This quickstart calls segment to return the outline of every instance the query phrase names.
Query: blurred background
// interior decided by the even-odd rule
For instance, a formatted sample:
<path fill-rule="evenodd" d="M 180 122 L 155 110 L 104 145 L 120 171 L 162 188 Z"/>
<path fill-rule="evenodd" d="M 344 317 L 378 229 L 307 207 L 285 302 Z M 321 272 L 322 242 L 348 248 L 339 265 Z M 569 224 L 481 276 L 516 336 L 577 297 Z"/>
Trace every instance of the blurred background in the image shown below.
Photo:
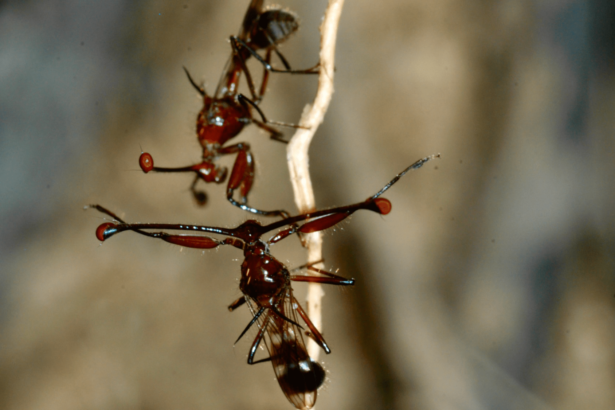
<path fill-rule="evenodd" d="M 334 353 L 321 358 L 329 375 L 316 403 L 319 409 L 612 409 L 615 402 L 615 236 L 614 213 L 615 3 L 607 0 L 515 1 L 353 0 L 344 4 L 338 41 L 334 98 L 311 147 L 311 171 L 319 208 L 343 205 L 364 200 L 417 158 L 440 152 L 443 157 L 408 175 L 385 195 L 393 202 L 393 212 L 385 217 L 360 212 L 338 229 L 324 233 L 326 266 L 358 281 L 354 288 L 325 288 L 323 333 Z M 232 346 L 251 316 L 245 307 L 230 314 L 225 307 L 237 297 L 241 253 L 232 247 L 200 252 L 125 233 L 101 245 L 93 233 L 104 217 L 83 205 L 101 203 L 129 221 L 203 224 L 234 227 L 249 217 L 225 201 L 224 186 L 206 185 L 211 203 L 197 208 L 188 190 L 192 176 L 143 174 L 136 163 L 142 150 L 150 152 L 160 166 L 184 166 L 200 160 L 194 121 L 203 103 L 184 75 L 183 65 L 213 93 L 230 52 L 228 37 L 237 33 L 249 0 L 109 0 L 104 2 L 3 0 L 0 4 L 0 256 L 0 407 L 4 409 L 289 409 L 269 364 L 247 366 L 246 358 L 255 330 Z M 235 140 L 250 142 L 257 160 L 257 179 L 249 201 L 257 208 L 295 211 L 285 158 L 285 148 L 252 125 Z M 297 123 L 304 105 L 314 99 L 317 77 L 272 74 L 262 108 L 270 119 Z M 309 68 L 317 62 L 320 23 L 327 1 L 283 0 L 302 20 L 301 30 L 280 48 L 294 68 Z M 305 254 L 295 239 L 276 244 L 273 254 L 293 267 L 305 263 Z M 297 284 L 296 292 L 303 301 L 306 287 Z"/>

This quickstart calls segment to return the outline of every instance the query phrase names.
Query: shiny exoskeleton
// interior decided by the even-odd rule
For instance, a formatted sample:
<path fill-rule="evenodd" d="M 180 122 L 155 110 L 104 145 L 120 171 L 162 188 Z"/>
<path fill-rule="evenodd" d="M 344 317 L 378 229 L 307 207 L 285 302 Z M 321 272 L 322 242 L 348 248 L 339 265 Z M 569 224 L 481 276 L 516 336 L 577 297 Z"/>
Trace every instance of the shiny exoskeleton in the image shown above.
<path fill-rule="evenodd" d="M 206 192 L 195 189 L 199 180 L 209 183 L 222 183 L 227 179 L 228 169 L 217 164 L 218 157 L 233 154 L 237 155 L 227 186 L 226 197 L 232 204 L 246 211 L 262 215 L 288 217 L 287 213 L 281 210 L 269 211 L 262 211 L 247 205 L 247 197 L 253 185 L 255 172 L 254 160 L 249 144 L 245 143 L 226 145 L 228 141 L 237 136 L 247 124 L 253 123 L 268 132 L 272 139 L 284 142 L 283 135 L 271 125 L 258 105 L 266 90 L 269 72 L 312 74 L 319 72 L 317 67 L 305 70 L 292 70 L 283 56 L 277 49 L 278 45 L 288 39 L 290 35 L 298 29 L 297 17 L 291 12 L 276 8 L 263 8 L 263 0 L 252 0 L 244 18 L 239 35 L 230 38 L 233 51 L 219 82 L 215 93 L 211 96 L 186 73 L 190 82 L 203 98 L 203 107 L 197 117 L 196 128 L 197 137 L 202 149 L 202 161 L 196 165 L 174 168 L 155 167 L 152 156 L 148 153 L 143 153 L 138 161 L 143 172 L 192 172 L 196 174 L 190 189 L 198 205 L 204 205 L 207 200 Z M 257 93 L 246 61 L 252 56 L 256 57 L 265 67 L 259 91 Z M 238 92 L 241 73 L 245 74 L 251 98 Z M 270 63 L 272 53 L 276 53 L 285 66 L 284 70 L 274 69 Z M 252 108 L 258 112 L 261 120 L 254 118 L 252 114 Z M 239 202 L 234 197 L 235 190 L 239 190 Z M 257 53 L 258 49 L 266 52 L 264 58 Z"/>
<path fill-rule="evenodd" d="M 99 205 L 90 206 L 111 217 L 116 221 L 101 224 L 95 232 L 101 242 L 120 232 L 130 231 L 185 247 L 201 249 L 212 249 L 222 245 L 230 245 L 243 251 L 244 260 L 241 266 L 240 289 L 243 295 L 228 307 L 231 311 L 247 303 L 253 314 L 253 319 L 237 339 L 238 341 L 255 322 L 259 329 L 250 349 L 248 364 L 271 361 L 280 387 L 290 402 L 299 409 L 309 409 L 315 404 L 318 389 L 324 382 L 325 372 L 321 365 L 308 356 L 304 340 L 304 330 L 299 323 L 299 316 L 310 332 L 305 334 L 313 338 L 327 354 L 330 350 L 321 334 L 311 321 L 293 294 L 291 282 L 296 281 L 340 285 L 353 285 L 354 281 L 308 265 L 306 269 L 314 273 L 310 275 L 295 275 L 281 262 L 270 253 L 270 246 L 296 233 L 307 234 L 324 230 L 334 226 L 359 210 L 368 210 L 385 216 L 392 210 L 391 202 L 379 197 L 410 170 L 419 168 L 434 156 L 419 160 L 400 173 L 377 193 L 362 202 L 326 210 L 316 211 L 288 218 L 266 225 L 261 225 L 258 221 L 248 220 L 235 228 L 171 224 L 145 223 L 127 223 L 110 211 Z M 196 233 L 208 233 L 226 237 L 221 239 L 195 234 L 182 235 L 167 233 L 168 230 L 189 231 Z M 263 340 L 270 357 L 254 361 L 258 347 Z M 263 235 L 273 231 L 277 232 L 267 240 L 262 239 Z"/>

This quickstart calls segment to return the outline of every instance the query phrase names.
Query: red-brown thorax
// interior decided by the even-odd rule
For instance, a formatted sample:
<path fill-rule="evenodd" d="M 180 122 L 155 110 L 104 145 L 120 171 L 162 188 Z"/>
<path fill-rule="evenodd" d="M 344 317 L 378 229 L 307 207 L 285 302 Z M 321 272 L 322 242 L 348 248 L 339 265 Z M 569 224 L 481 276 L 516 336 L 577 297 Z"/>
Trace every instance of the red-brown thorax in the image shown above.
<path fill-rule="evenodd" d="M 217 143 L 222 146 L 230 139 L 238 135 L 246 124 L 245 119 L 250 118 L 250 114 L 247 109 L 237 102 L 234 97 L 230 96 L 215 100 L 208 96 L 204 97 L 204 106 L 197 118 L 197 123 L 196 130 L 199 141 L 204 148 L 206 144 Z"/>
<path fill-rule="evenodd" d="M 267 252 L 266 244 L 258 241 L 255 245 L 247 247 L 244 253 L 245 259 L 241 267 L 242 276 L 240 282 L 240 288 L 243 293 L 253 299 L 260 307 L 276 307 L 276 301 L 283 295 L 282 291 L 290 286 L 290 276 L 288 271 L 284 265 Z"/>

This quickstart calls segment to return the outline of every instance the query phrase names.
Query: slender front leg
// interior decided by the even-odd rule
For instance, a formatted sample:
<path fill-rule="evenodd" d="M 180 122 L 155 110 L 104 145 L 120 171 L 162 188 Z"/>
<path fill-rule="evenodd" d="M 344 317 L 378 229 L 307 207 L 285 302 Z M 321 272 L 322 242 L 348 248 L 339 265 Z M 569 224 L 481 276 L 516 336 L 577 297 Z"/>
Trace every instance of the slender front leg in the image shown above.
<path fill-rule="evenodd" d="M 258 333 L 250 349 L 248 357 L 247 363 L 251 365 L 269 361 L 271 361 L 271 357 L 270 357 L 256 361 L 254 361 L 254 358 L 259 345 L 265 334 L 270 321 L 270 315 L 268 311 L 263 320 L 263 324 Z"/>
<path fill-rule="evenodd" d="M 261 81 L 261 86 L 259 92 L 258 101 L 259 103 L 262 99 L 266 91 L 266 89 L 268 82 L 270 70 L 263 70 L 263 77 Z M 271 49 L 268 49 L 266 53 L 266 62 L 269 63 L 271 58 Z"/>
<path fill-rule="evenodd" d="M 292 281 L 303 282 L 320 283 L 336 285 L 341 286 L 350 286 L 354 285 L 355 281 L 354 279 L 348 279 L 325 270 L 320 269 L 310 266 L 306 269 L 327 276 L 327 277 L 316 276 L 302 275 L 291 275 L 290 277 Z"/>
<path fill-rule="evenodd" d="M 289 142 L 283 139 L 283 134 L 279 131 L 269 125 L 274 125 L 287 127 L 294 128 L 308 129 L 309 128 L 301 125 L 288 123 L 276 121 L 271 121 L 266 118 L 263 112 L 257 104 L 246 97 L 242 94 L 239 94 L 237 97 L 240 103 L 245 107 L 251 106 L 253 108 L 258 112 L 261 117 L 262 121 L 256 120 L 255 118 L 251 118 L 250 121 L 270 133 L 272 139 L 285 143 Z"/>
<path fill-rule="evenodd" d="M 189 72 L 185 66 L 183 68 L 187 76 L 189 81 L 191 84 L 197 91 L 202 97 L 206 97 L 207 95 L 204 88 L 196 83 L 191 76 Z"/>
<path fill-rule="evenodd" d="M 309 318 L 299 303 L 293 295 L 293 304 L 294 308 L 299 314 L 310 330 L 312 338 L 316 341 L 319 346 L 324 350 L 327 355 L 331 352 L 322 335 L 314 325 Z"/>
<path fill-rule="evenodd" d="M 253 318 L 242 332 L 237 339 L 234 344 L 238 344 L 237 343 L 249 329 L 254 323 L 256 323 L 259 318 L 265 310 L 266 309 L 265 307 L 261 307 L 261 309 L 255 314 Z"/>
<path fill-rule="evenodd" d="M 230 38 L 232 47 L 239 52 L 239 49 L 242 48 L 246 50 L 264 66 L 265 70 L 276 73 L 301 74 L 318 74 L 320 67 L 320 63 L 316 64 L 315 66 L 308 69 L 300 70 L 292 70 L 289 65 L 287 61 L 281 54 L 273 44 L 272 47 L 280 58 L 286 68 L 284 69 L 277 69 L 271 66 L 271 64 L 260 56 L 254 49 L 249 46 L 241 39 L 237 37 L 233 36 Z"/>
<path fill-rule="evenodd" d="M 294 268 L 289 272 L 292 273 L 297 272 L 311 267 L 315 265 L 320 263 L 324 263 L 326 261 L 323 259 L 313 262 L 310 262 Z"/>

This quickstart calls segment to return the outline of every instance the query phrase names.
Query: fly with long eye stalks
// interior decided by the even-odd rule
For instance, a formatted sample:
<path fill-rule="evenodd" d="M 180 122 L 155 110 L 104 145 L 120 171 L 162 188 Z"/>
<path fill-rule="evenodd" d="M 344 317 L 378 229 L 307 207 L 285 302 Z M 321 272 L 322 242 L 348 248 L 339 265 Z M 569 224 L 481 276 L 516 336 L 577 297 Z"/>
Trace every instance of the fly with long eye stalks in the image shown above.
<path fill-rule="evenodd" d="M 266 90 L 269 72 L 300 74 L 318 74 L 318 66 L 305 70 L 292 70 L 283 55 L 278 51 L 277 46 L 287 40 L 298 28 L 297 17 L 291 12 L 276 8 L 263 8 L 263 0 L 252 0 L 245 15 L 239 35 L 230 38 L 233 51 L 213 96 L 209 96 L 203 87 L 196 83 L 185 68 L 186 73 L 191 84 L 203 98 L 204 105 L 197 118 L 196 130 L 199 142 L 203 150 L 201 163 L 175 168 L 156 167 L 151 153 L 143 153 L 139 159 L 140 168 L 146 173 L 151 171 L 169 173 L 194 173 L 195 177 L 190 189 L 198 205 L 204 205 L 208 199 L 206 193 L 196 188 L 199 180 L 221 184 L 226 180 L 228 169 L 215 164 L 219 157 L 231 154 L 237 154 L 227 186 L 226 197 L 232 204 L 246 211 L 266 216 L 275 216 L 288 217 L 288 213 L 281 210 L 263 211 L 247 205 L 247 197 L 252 188 L 255 172 L 254 160 L 249 144 L 243 142 L 232 145 L 224 146 L 227 142 L 238 135 L 246 125 L 253 123 L 268 132 L 275 141 L 286 142 L 281 133 L 269 124 L 295 126 L 291 124 L 269 122 L 258 105 Z M 246 62 L 253 55 L 265 67 L 259 92 L 257 93 Z M 245 74 L 251 99 L 238 92 L 241 73 Z M 274 69 L 270 63 L 273 52 L 277 55 L 286 69 Z M 252 117 L 252 108 L 257 111 L 262 121 Z M 233 197 L 237 189 L 240 194 L 239 202 Z M 265 50 L 265 57 L 258 55 L 257 50 Z"/>
<path fill-rule="evenodd" d="M 230 245 L 243 251 L 244 260 L 241 266 L 240 290 L 244 295 L 229 306 L 231 311 L 247 303 L 254 317 L 241 334 L 238 341 L 255 322 L 259 330 L 251 346 L 248 357 L 249 364 L 271 361 L 278 382 L 287 399 L 298 409 L 310 409 L 315 403 L 318 389 L 324 382 L 325 372 L 321 365 L 308 355 L 303 337 L 304 329 L 299 323 L 299 316 L 310 332 L 304 333 L 312 338 L 328 355 L 331 351 L 321 334 L 311 321 L 293 294 L 291 282 L 309 282 L 345 286 L 353 285 L 355 281 L 311 266 L 306 267 L 313 275 L 295 275 L 270 253 L 270 246 L 296 233 L 307 234 L 324 230 L 334 226 L 359 210 L 367 210 L 383 215 L 388 214 L 392 208 L 390 201 L 379 197 L 411 170 L 419 168 L 437 155 L 421 159 L 408 167 L 394 178 L 378 192 L 360 203 L 293 216 L 267 225 L 261 225 L 258 221 L 248 220 L 235 228 L 226 228 L 178 224 L 142 223 L 127 223 L 112 212 L 99 205 L 89 206 L 113 218 L 115 222 L 102 223 L 96 230 L 96 237 L 102 242 L 121 232 L 130 231 L 185 247 L 200 249 L 212 249 L 222 245 Z M 255 361 L 255 354 L 262 340 L 265 344 L 270 357 Z M 213 234 L 225 237 L 220 239 L 202 235 L 171 234 L 165 230 L 187 231 Z M 273 231 L 277 231 L 267 240 L 263 240 L 262 236 Z"/>

